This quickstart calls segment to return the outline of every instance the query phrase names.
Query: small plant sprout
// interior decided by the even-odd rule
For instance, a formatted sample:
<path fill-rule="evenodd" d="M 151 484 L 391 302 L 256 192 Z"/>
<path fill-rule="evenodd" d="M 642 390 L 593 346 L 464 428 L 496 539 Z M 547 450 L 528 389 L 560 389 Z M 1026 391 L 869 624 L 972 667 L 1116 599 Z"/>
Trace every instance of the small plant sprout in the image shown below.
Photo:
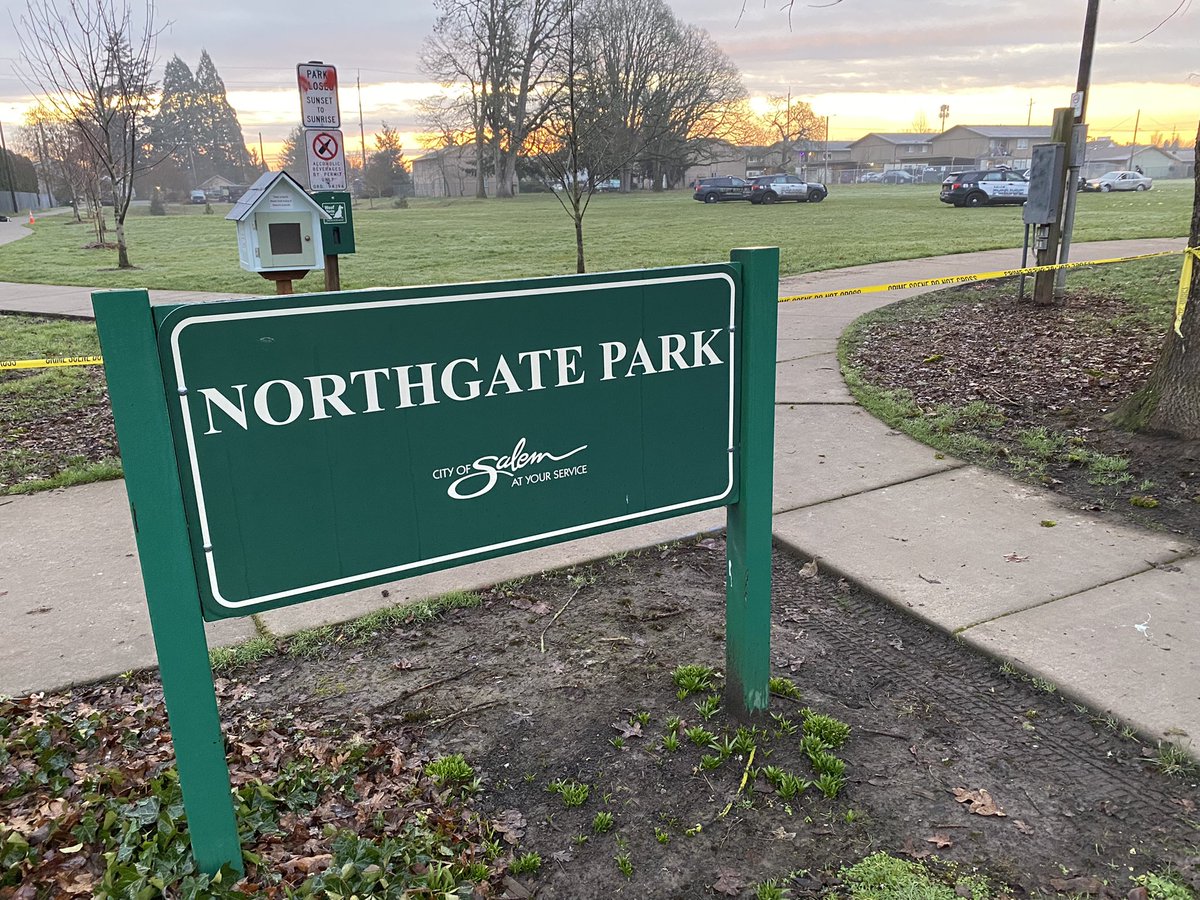
<path fill-rule="evenodd" d="M 641 710 L 632 717 L 631 722 L 636 722 L 644 727 L 649 724 L 651 717 L 650 711 Z"/>
<path fill-rule="evenodd" d="M 624 739 L 620 735 L 609 738 L 609 742 L 615 749 L 620 750 L 624 749 L 625 744 Z"/>
<path fill-rule="evenodd" d="M 830 716 L 813 712 L 807 708 L 802 711 L 803 727 L 805 735 L 814 735 L 820 738 L 828 747 L 836 749 L 842 746 L 848 738 L 851 729 L 848 724 Z"/>
<path fill-rule="evenodd" d="M 548 789 L 552 792 L 557 793 L 561 796 L 567 808 L 582 806 L 589 798 L 590 789 L 587 784 L 572 780 L 555 779 L 549 783 Z"/>
<path fill-rule="evenodd" d="M 655 827 L 654 831 L 656 840 L 661 844 L 665 845 L 669 843 L 671 839 L 670 833 L 664 828 Z"/>
<path fill-rule="evenodd" d="M 689 837 L 693 837 L 701 833 L 702 829 L 702 824 L 698 823 L 697 824 L 685 830 L 685 835 Z"/>
<path fill-rule="evenodd" d="M 825 774 L 830 774 L 840 778 L 844 776 L 845 772 L 845 761 L 831 754 L 826 752 L 822 752 L 809 757 L 814 770 L 818 775 Z"/>
<path fill-rule="evenodd" d="M 674 733 L 669 733 L 663 736 L 661 744 L 664 751 L 671 752 L 676 752 L 680 745 L 678 736 Z"/>
<path fill-rule="evenodd" d="M 801 698 L 801 693 L 794 683 L 790 679 L 782 677 L 774 677 L 769 679 L 769 689 L 770 693 L 787 698 L 799 701 Z"/>
<path fill-rule="evenodd" d="M 780 767 L 773 765 L 769 765 L 762 768 L 760 772 L 766 781 L 776 788 L 782 776 L 787 773 Z"/>
<path fill-rule="evenodd" d="M 775 879 L 768 879 L 755 886 L 755 900 L 787 900 L 791 895 L 789 890 Z"/>
<path fill-rule="evenodd" d="M 474 771 L 472 766 L 467 762 L 462 754 L 454 754 L 434 759 L 425 766 L 425 774 L 430 777 L 439 788 L 443 788 L 456 785 L 470 788 L 474 782 Z"/>
<path fill-rule="evenodd" d="M 714 770 L 722 765 L 724 760 L 720 755 L 706 754 L 701 757 L 700 764 L 700 769 L 706 771 Z"/>
<path fill-rule="evenodd" d="M 834 799 L 839 794 L 845 783 L 844 777 L 829 773 L 825 773 L 820 775 L 812 784 L 828 799 Z"/>
<path fill-rule="evenodd" d="M 844 815 L 844 820 L 847 824 L 851 825 L 858 821 L 862 817 L 855 809 L 848 809 Z"/>
<path fill-rule="evenodd" d="M 1161 773 L 1168 776 L 1186 776 L 1197 771 L 1198 767 L 1192 760 L 1186 750 L 1177 744 L 1168 742 L 1158 744 L 1151 764 Z"/>
<path fill-rule="evenodd" d="M 775 726 L 776 734 L 780 736 L 790 736 L 795 734 L 798 729 L 791 719 L 779 713 L 771 713 L 772 720 Z"/>
<path fill-rule="evenodd" d="M 804 779 L 790 773 L 783 773 L 780 777 L 776 786 L 777 792 L 782 800 L 786 801 L 790 801 L 795 798 L 805 790 L 808 784 Z"/>
<path fill-rule="evenodd" d="M 711 746 L 714 739 L 714 735 L 702 726 L 698 725 L 684 729 L 684 736 L 690 741 L 698 747 L 705 748 Z"/>
<path fill-rule="evenodd" d="M 576 846 L 582 846 L 589 841 L 589 836 L 583 833 L 577 833 L 572 840 Z"/>
<path fill-rule="evenodd" d="M 603 834 L 609 832 L 612 828 L 614 824 L 614 815 L 610 812 L 602 811 L 597 813 L 593 818 L 591 826 L 594 834 Z"/>
<path fill-rule="evenodd" d="M 515 875 L 536 873 L 540 868 L 542 864 L 542 860 L 539 853 L 534 852 L 527 852 L 514 859 L 510 866 L 510 872 Z"/>
<path fill-rule="evenodd" d="M 719 711 L 720 705 L 720 701 L 718 695 L 714 694 L 710 694 L 703 699 L 694 703 L 694 705 L 703 721 L 708 721 Z"/>
<path fill-rule="evenodd" d="M 726 735 L 715 739 L 712 746 L 717 752 L 723 760 L 727 759 L 735 753 L 739 745 L 737 738 Z M 751 747 L 754 745 L 751 740 Z"/>
<path fill-rule="evenodd" d="M 827 751 L 830 748 L 820 736 L 812 734 L 806 734 L 801 740 L 800 747 L 802 752 L 811 758 L 815 754 Z"/>
<path fill-rule="evenodd" d="M 672 673 L 673 680 L 679 691 L 678 696 L 681 700 L 686 698 L 693 693 L 705 693 L 713 690 L 716 671 L 710 667 L 692 664 L 678 666 Z"/>
<path fill-rule="evenodd" d="M 614 857 L 618 869 L 624 877 L 628 879 L 632 878 L 634 868 L 629 853 L 623 852 Z"/>
<path fill-rule="evenodd" d="M 666 726 L 666 730 L 671 733 L 676 734 L 678 733 L 682 725 L 682 719 L 677 716 L 672 716 L 667 719 Z"/>

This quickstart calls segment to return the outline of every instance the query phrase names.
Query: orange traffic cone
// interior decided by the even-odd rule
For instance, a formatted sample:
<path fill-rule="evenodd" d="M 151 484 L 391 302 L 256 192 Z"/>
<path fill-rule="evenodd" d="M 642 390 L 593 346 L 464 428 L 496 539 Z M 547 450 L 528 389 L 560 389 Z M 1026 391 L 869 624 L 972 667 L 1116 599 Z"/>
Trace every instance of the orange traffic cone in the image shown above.
<path fill-rule="evenodd" d="M 35 219 L 33 214 L 32 209 L 30 209 L 29 216 L 29 224 L 35 224 Z"/>

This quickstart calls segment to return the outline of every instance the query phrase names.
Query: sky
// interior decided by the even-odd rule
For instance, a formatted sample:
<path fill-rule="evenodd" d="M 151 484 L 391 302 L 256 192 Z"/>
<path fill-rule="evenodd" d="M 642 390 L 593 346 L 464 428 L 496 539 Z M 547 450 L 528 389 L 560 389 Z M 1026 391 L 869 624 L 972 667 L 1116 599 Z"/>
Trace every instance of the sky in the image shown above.
<path fill-rule="evenodd" d="M 781 8 L 780 0 L 676 0 L 671 5 L 679 19 L 707 30 L 741 71 L 751 97 L 790 96 L 809 102 L 818 115 L 829 117 L 831 140 L 854 140 L 871 131 L 909 131 L 920 116 L 938 131 L 940 106 L 949 105 L 947 125 L 1048 124 L 1055 106 L 1068 106 L 1076 82 L 1086 0 L 817 0 Z M 207 49 L 224 81 L 249 145 L 262 143 L 269 161 L 300 116 L 295 65 L 317 59 L 338 67 L 342 121 L 350 154 L 358 152 L 359 101 L 370 152 L 372 135 L 385 121 L 400 132 L 408 156 L 419 153 L 417 102 L 437 90 L 419 70 L 420 48 L 435 23 L 431 0 L 335 4 L 314 0 L 208 0 L 204 3 L 155 0 L 155 20 L 164 27 L 157 44 L 158 69 L 177 54 L 194 69 L 202 49 Z M 1101 0 L 1088 112 L 1090 135 L 1130 141 L 1148 142 L 1155 132 L 1193 140 L 1200 110 L 1200 0 Z M 33 96 L 21 79 L 19 26 L 24 0 L 0 0 L 0 122 L 10 143 Z"/>

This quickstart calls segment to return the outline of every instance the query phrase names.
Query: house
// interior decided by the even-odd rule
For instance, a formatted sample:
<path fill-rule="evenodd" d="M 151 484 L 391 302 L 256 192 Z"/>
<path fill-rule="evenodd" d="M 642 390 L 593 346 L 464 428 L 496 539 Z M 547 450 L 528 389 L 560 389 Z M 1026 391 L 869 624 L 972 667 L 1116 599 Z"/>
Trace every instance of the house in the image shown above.
<path fill-rule="evenodd" d="M 237 199 L 233 194 L 237 193 L 238 197 L 248 189 L 245 185 L 240 185 L 218 174 L 207 179 L 199 185 L 199 189 L 203 191 L 207 198 L 211 200 L 215 199 L 226 200 Z"/>
<path fill-rule="evenodd" d="M 914 165 L 922 166 L 930 163 L 932 158 L 932 141 L 937 135 L 933 133 L 884 133 L 872 132 L 848 144 L 849 160 L 857 166 L 881 169 L 891 169 Z"/>
<path fill-rule="evenodd" d="M 1004 166 L 1021 170 L 1031 166 L 1033 145 L 1050 141 L 1050 129 L 1049 125 L 1023 126 L 957 125 L 934 137 L 931 154 L 933 164 L 953 166 L 969 166 L 986 169 Z"/>
<path fill-rule="evenodd" d="M 472 144 L 447 147 L 430 151 L 411 161 L 411 173 L 414 195 L 418 197 L 475 197 L 477 188 L 476 147 Z M 489 165 L 485 173 L 484 185 L 488 197 L 496 197 L 496 176 Z M 513 194 L 519 193 L 519 184 L 514 183 Z"/>

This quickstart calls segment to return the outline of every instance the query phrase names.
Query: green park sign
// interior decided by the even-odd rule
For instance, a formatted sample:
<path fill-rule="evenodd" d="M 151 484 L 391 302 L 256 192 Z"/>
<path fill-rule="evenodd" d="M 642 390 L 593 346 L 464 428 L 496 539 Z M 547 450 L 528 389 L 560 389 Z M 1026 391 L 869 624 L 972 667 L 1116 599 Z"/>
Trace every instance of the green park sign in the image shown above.
<path fill-rule="evenodd" d="M 740 716 L 765 711 L 769 698 L 771 518 L 778 250 L 734 250 L 732 263 L 506 282 L 385 289 L 151 307 L 146 291 L 102 292 L 92 296 L 195 859 L 205 873 L 242 862 L 203 621 L 244 615 L 461 564 L 713 507 L 727 507 L 726 706 Z"/>
<path fill-rule="evenodd" d="M 728 265 L 593 279 L 364 292 L 281 301 L 251 300 L 177 307 L 160 318 L 158 336 L 202 602 L 207 619 L 241 615 L 490 556 L 730 502 L 736 489 L 734 460 L 737 275 Z"/>

